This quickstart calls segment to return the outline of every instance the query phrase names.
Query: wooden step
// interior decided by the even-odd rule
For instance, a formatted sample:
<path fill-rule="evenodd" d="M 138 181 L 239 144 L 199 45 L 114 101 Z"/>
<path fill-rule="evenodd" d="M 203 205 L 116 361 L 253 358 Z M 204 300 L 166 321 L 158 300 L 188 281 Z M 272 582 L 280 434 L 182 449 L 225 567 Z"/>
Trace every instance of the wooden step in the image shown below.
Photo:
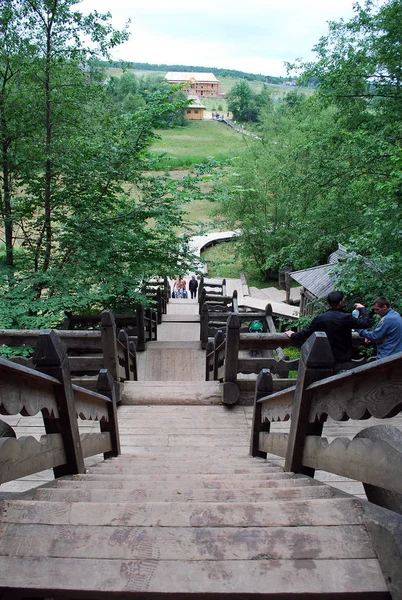
<path fill-rule="evenodd" d="M 119 503 L 126 502 L 132 503 L 155 502 L 176 502 L 180 503 L 192 501 L 213 502 L 247 502 L 251 503 L 269 500 L 287 500 L 321 498 L 330 498 L 334 496 L 334 490 L 327 486 L 296 486 L 294 481 L 288 480 L 292 485 L 279 485 L 275 487 L 253 488 L 246 487 L 242 489 L 231 490 L 213 489 L 187 489 L 181 486 L 176 486 L 172 488 L 152 488 L 151 479 L 147 489 L 139 488 L 120 490 L 107 490 L 103 489 L 91 490 L 55 488 L 50 489 L 46 488 L 37 489 L 31 498 L 34 500 L 56 502 L 84 502 L 107 503 L 115 502 Z"/>
<path fill-rule="evenodd" d="M 324 525 L 331 526 L 361 524 L 361 512 L 358 502 L 354 498 L 342 498 L 277 501 L 247 503 L 181 502 L 179 511 L 175 502 L 121 503 L 116 502 L 110 503 L 78 502 L 70 503 L 22 500 L 3 500 L 3 523 L 21 523 L 61 525 L 135 526 L 152 527 L 227 527 L 291 527 Z"/>
<path fill-rule="evenodd" d="M 46 594 L 54 596 L 61 589 L 70 598 L 80 598 L 83 591 L 94 594 L 96 598 L 110 598 L 111 593 L 121 593 L 123 599 L 130 593 L 139 599 L 161 594 L 197 598 L 214 597 L 220 594 L 245 597 L 293 597 L 297 588 L 297 596 L 329 598 L 331 594 L 345 594 L 344 598 L 371 598 L 389 600 L 389 595 L 377 559 L 317 560 L 311 559 L 272 561 L 263 557 L 259 560 L 207 561 L 175 561 L 173 568 L 171 560 L 158 560 L 152 553 L 147 560 L 127 560 L 56 558 L 47 558 L 39 566 L 37 557 L 0 557 L 1 586 L 9 588 L 29 590 L 46 590 Z M 21 577 L 23 573 L 24 584 Z"/>
<path fill-rule="evenodd" d="M 199 314 L 167 314 L 163 315 L 162 322 L 165 323 L 200 323 L 200 318 Z"/>
<path fill-rule="evenodd" d="M 220 560 L 263 560 L 268 558 L 268 551 L 271 560 L 330 559 L 349 559 L 354 556 L 361 558 L 376 558 L 366 529 L 361 525 L 349 525 L 334 527 L 325 526 L 288 528 L 252 528 L 184 527 L 180 528 L 162 527 L 153 528 L 135 527 L 63 526 L 62 535 L 55 537 L 54 527 L 50 525 L 8 524 L 3 541 L 11 555 L 20 555 L 23 548 L 25 556 L 45 557 L 49 554 L 55 558 L 115 559 L 145 560 L 151 558 L 162 560 L 215 560 L 219 552 Z M 23 547 L 21 541 L 30 538 L 30 544 Z M 345 538 L 349 542 L 345 546 Z"/>
<path fill-rule="evenodd" d="M 133 405 L 144 404 L 149 405 L 162 404 L 167 405 L 171 404 L 178 405 L 197 405 L 222 404 L 222 384 L 214 381 L 207 382 L 203 381 L 193 381 L 190 383 L 187 381 L 157 381 L 147 382 L 140 381 L 136 382 L 125 382 L 121 398 L 121 405 Z"/>

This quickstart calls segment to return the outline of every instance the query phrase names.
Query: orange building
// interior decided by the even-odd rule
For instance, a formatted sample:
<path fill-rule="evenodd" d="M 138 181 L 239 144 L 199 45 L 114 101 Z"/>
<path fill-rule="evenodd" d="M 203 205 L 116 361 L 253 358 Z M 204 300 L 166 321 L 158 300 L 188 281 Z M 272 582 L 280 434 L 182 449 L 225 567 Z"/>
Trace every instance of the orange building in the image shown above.
<path fill-rule="evenodd" d="M 177 84 L 190 83 L 184 90 L 188 96 L 196 96 L 201 97 L 212 96 L 216 96 L 220 95 L 220 83 L 212 73 L 184 72 L 168 72 L 164 78 L 171 84 Z"/>
<path fill-rule="evenodd" d="M 189 98 L 190 103 L 185 109 L 185 118 L 192 120 L 203 120 L 204 116 L 204 112 L 206 108 L 204 105 L 202 105 L 197 97 Z"/>

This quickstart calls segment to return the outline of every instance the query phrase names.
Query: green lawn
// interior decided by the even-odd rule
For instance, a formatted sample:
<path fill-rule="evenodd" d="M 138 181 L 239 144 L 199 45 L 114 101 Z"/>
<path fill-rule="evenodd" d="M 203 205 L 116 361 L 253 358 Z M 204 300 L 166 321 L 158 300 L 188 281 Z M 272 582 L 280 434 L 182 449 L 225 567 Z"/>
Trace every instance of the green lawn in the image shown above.
<path fill-rule="evenodd" d="M 203 161 L 208 157 L 212 157 L 216 160 L 224 160 L 235 157 L 244 147 L 244 138 L 222 123 L 215 121 L 190 121 L 186 127 L 156 131 L 162 138 L 151 146 L 151 151 L 156 155 L 167 154 L 162 160 L 162 169 L 171 169 L 177 167 L 190 167 Z"/>

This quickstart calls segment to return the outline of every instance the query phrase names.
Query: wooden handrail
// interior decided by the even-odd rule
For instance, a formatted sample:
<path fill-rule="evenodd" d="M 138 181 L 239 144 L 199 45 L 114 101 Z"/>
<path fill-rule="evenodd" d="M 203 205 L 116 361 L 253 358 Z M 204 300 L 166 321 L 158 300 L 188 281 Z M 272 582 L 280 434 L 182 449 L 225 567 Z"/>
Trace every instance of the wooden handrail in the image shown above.
<path fill-rule="evenodd" d="M 321 437 L 323 425 L 329 415 L 334 420 L 343 421 L 350 418 L 365 421 L 370 415 L 384 420 L 402 412 L 402 352 L 381 360 L 373 362 L 335 376 L 330 374 L 333 359 L 325 333 L 314 333 L 302 347 L 302 357 L 296 386 L 275 394 L 269 380 L 273 378 L 267 369 L 264 373 L 264 387 L 260 388 L 262 374 L 258 377 L 255 398 L 253 430 L 250 451 L 253 456 L 263 456 L 265 452 L 285 457 L 285 470 L 313 475 L 316 469 L 324 470 L 357 480 L 378 488 L 402 493 L 402 482 L 395 474 L 402 471 L 402 448 L 389 441 L 390 431 L 377 425 L 375 435 L 370 433 L 372 428 L 364 430 L 353 440 L 338 438 L 330 443 Z M 270 432 L 270 423 L 290 419 L 290 434 Z"/>
<path fill-rule="evenodd" d="M 0 439 L 0 483 L 31 474 L 52 467 L 56 478 L 67 474 L 84 473 L 84 457 L 104 451 L 105 457 L 116 456 L 120 451 L 116 411 L 116 401 L 112 376 L 104 370 L 101 389 L 105 394 L 93 392 L 72 384 L 70 374 L 66 347 L 55 331 L 44 330 L 40 333 L 35 349 L 33 359 L 36 366 L 35 370 L 14 363 L 5 359 L 0 359 L 1 384 L 0 389 L 0 412 L 7 415 L 20 414 L 27 417 L 42 412 L 46 435 L 38 442 L 33 437 L 5 438 Z M 77 417 L 85 419 L 100 420 L 102 430 L 97 434 L 79 435 Z"/>

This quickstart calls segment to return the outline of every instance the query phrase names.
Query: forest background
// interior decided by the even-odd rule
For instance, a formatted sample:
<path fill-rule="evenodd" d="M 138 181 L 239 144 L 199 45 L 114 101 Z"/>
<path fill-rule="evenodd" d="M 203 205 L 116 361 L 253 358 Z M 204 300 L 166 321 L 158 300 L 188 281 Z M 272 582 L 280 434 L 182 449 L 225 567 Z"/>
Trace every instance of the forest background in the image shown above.
<path fill-rule="evenodd" d="M 227 108 L 261 139 L 256 140 L 233 133 L 227 152 L 222 154 L 222 142 L 211 155 L 199 157 L 182 176 L 171 176 L 165 156 L 156 145 L 158 135 L 195 131 L 196 124 L 185 125 L 182 113 L 187 100 L 179 88 L 172 88 L 153 75 L 139 77 L 129 73 L 105 79 L 105 63 L 111 49 L 127 38 L 127 31 L 113 31 L 106 16 L 96 14 L 85 17 L 74 10 L 75 0 L 4 0 L 0 10 L 0 74 L 1 210 L 4 226 L 4 243 L 0 266 L 0 321 L 3 327 L 46 327 L 59 325 L 65 310 L 84 312 L 99 309 L 129 310 L 144 299 L 140 293 L 142 282 L 153 276 L 173 275 L 195 267 L 188 249 L 187 238 L 201 227 L 191 222 L 191 205 L 206 204 L 214 227 L 240 231 L 233 252 L 246 268 L 251 264 L 268 281 L 285 265 L 297 270 L 325 263 L 340 242 L 350 250 L 349 257 L 337 269 L 337 284 L 350 298 L 370 303 L 380 292 L 388 297 L 395 308 L 401 310 L 401 191 L 402 179 L 401 130 L 402 0 L 389 0 L 378 7 L 372 0 L 356 6 L 354 20 L 330 24 L 328 35 L 316 43 L 317 62 L 290 66 L 310 92 L 275 93 L 263 81 L 258 92 L 245 80 L 236 82 L 226 97 Z M 221 130 L 217 137 L 222 139 L 222 123 L 203 123 Z"/>

